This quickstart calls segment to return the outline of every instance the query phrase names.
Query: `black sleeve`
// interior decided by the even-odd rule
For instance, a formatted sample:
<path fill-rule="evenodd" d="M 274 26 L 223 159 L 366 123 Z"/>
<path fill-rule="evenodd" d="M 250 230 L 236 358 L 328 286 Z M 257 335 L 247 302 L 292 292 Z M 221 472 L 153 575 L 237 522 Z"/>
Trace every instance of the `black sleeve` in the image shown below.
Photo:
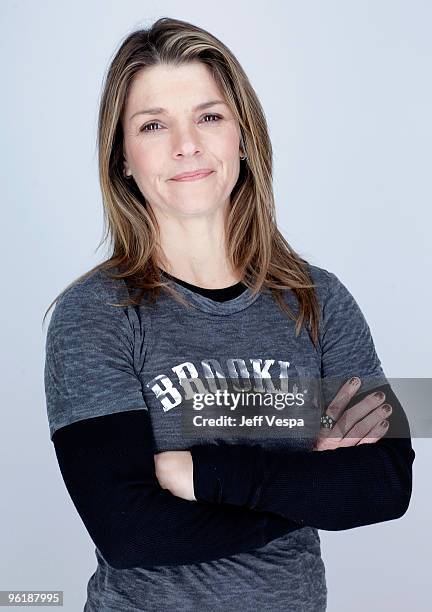
<path fill-rule="evenodd" d="M 196 499 L 210 503 L 230 504 L 260 511 L 268 511 L 308 526 L 331 531 L 347 529 L 399 518 L 405 513 L 409 505 L 412 489 L 412 466 L 415 456 L 411 443 L 408 421 L 401 405 L 389 384 L 375 387 L 385 392 L 386 400 L 393 408 L 386 435 L 376 442 L 332 450 L 290 452 L 268 451 L 257 445 L 219 445 L 193 446 L 191 450 L 193 460 L 194 488 Z M 356 402 L 364 397 L 365 393 L 355 397 Z M 353 397 L 347 407 L 354 402 Z"/>
<path fill-rule="evenodd" d="M 109 564 L 118 569 L 194 563 L 217 559 L 261 547 L 271 540 L 300 527 L 298 523 L 267 513 L 258 513 L 245 508 L 213 506 L 176 497 L 159 486 L 155 473 L 151 424 L 147 410 L 132 410 L 78 421 L 56 430 L 52 438 L 61 473 L 70 496 L 91 538 Z"/>

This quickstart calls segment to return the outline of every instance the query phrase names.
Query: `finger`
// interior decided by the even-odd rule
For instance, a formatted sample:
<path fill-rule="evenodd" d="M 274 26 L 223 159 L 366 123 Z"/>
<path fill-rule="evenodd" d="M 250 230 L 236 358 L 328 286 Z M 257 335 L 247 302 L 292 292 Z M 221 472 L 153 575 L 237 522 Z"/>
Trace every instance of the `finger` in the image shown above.
<path fill-rule="evenodd" d="M 337 447 L 347 447 L 357 445 L 360 443 L 375 442 L 386 433 L 389 422 L 382 419 L 389 418 L 389 413 L 382 409 L 384 407 L 379 407 L 370 415 L 355 426 L 338 442 Z"/>
<path fill-rule="evenodd" d="M 355 424 L 363 420 L 368 415 L 373 415 L 375 410 L 382 405 L 385 399 L 385 394 L 381 391 L 377 391 L 367 395 L 367 396 L 353 406 L 346 410 L 340 419 L 340 427 L 346 432 L 350 430 Z M 369 428 L 367 431 L 375 424 L 376 420 L 371 423 Z M 386 418 L 386 413 L 384 413 L 382 418 Z"/>
<path fill-rule="evenodd" d="M 327 440 L 328 444 L 332 446 L 336 445 L 337 447 L 339 441 L 343 439 L 344 435 L 339 426 L 339 422 L 336 422 L 332 428 L 321 427 L 320 430 L 319 436 L 321 440 Z"/>
<path fill-rule="evenodd" d="M 333 419 L 338 420 L 340 415 L 343 413 L 352 397 L 353 397 L 361 384 L 361 380 L 357 377 L 352 377 L 343 384 L 329 405 L 326 410 L 326 414 L 330 415 Z"/>
<path fill-rule="evenodd" d="M 344 437 L 339 441 L 338 446 L 339 447 L 347 447 L 354 446 L 361 442 L 362 438 L 363 440 L 364 438 L 360 436 L 351 436 L 351 435 L 348 437 Z"/>
<path fill-rule="evenodd" d="M 387 421 L 381 421 L 368 433 L 366 437 L 359 441 L 357 445 L 376 442 L 380 439 L 386 434 L 388 430 L 389 422 Z"/>
<path fill-rule="evenodd" d="M 374 427 L 382 421 L 389 418 L 392 412 L 392 407 L 388 404 L 383 404 L 373 410 L 364 418 L 360 421 L 347 433 L 345 437 L 357 437 L 363 438 Z"/>
<path fill-rule="evenodd" d="M 372 394 L 353 407 L 347 410 L 339 419 L 332 431 L 337 430 L 338 435 L 341 431 L 341 438 L 346 440 L 339 445 L 344 446 L 349 446 L 357 444 L 376 424 L 389 417 L 392 411 L 392 407 L 388 404 L 380 404 L 382 398 Z M 360 418 L 366 413 L 366 417 Z M 378 402 L 378 407 L 375 406 Z"/>

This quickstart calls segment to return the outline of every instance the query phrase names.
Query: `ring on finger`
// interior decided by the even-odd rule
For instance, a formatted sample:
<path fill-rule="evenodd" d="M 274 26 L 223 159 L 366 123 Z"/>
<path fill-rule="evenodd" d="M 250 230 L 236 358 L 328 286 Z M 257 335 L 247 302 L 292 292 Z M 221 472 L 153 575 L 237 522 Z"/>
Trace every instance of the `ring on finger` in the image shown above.
<path fill-rule="evenodd" d="M 321 426 L 325 428 L 332 429 L 336 423 L 336 420 L 331 417 L 330 415 L 326 414 L 322 416 L 321 415 L 320 423 L 321 421 Z"/>

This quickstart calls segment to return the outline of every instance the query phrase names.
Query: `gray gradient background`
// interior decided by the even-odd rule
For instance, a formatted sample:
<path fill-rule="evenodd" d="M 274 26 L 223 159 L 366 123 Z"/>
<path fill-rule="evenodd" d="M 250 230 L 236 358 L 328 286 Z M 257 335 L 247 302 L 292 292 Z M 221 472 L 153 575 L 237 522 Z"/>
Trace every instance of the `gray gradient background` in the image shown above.
<path fill-rule="evenodd" d="M 121 39 L 132 30 L 164 15 L 184 19 L 210 30 L 231 48 L 248 73 L 266 112 L 274 150 L 274 182 L 279 226 L 292 246 L 310 262 L 335 272 L 357 299 L 369 323 L 387 377 L 431 377 L 429 309 L 431 257 L 430 233 L 431 217 L 431 3 L 418 0 L 264 2 L 72 2 L 3 0 L 1 6 L 2 130 L 2 244 L 5 273 L 2 304 L 2 417 L 0 524 L 0 589 L 64 589 L 64 611 L 83 610 L 87 581 L 95 569 L 94 547 L 64 487 L 49 437 L 43 383 L 45 329 L 41 329 L 41 318 L 50 301 L 73 279 L 103 259 L 107 251 L 96 249 L 102 235 L 102 207 L 97 177 L 96 134 L 97 110 L 103 75 Z M 339 532 L 320 531 L 329 593 L 329 612 L 429 610 L 428 573 L 430 566 L 430 492 L 431 440 L 415 438 L 414 492 L 408 513 L 400 520 Z"/>

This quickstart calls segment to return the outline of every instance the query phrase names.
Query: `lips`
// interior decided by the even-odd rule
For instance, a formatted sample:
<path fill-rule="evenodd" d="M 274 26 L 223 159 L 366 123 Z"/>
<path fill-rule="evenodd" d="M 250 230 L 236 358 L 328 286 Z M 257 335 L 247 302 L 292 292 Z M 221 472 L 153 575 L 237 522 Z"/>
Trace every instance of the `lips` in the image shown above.
<path fill-rule="evenodd" d="M 211 169 L 203 169 L 198 171 L 192 172 L 188 172 L 177 175 L 173 177 L 172 176 L 172 180 L 178 181 L 197 180 L 201 178 L 203 178 L 207 176 L 213 172 Z"/>

